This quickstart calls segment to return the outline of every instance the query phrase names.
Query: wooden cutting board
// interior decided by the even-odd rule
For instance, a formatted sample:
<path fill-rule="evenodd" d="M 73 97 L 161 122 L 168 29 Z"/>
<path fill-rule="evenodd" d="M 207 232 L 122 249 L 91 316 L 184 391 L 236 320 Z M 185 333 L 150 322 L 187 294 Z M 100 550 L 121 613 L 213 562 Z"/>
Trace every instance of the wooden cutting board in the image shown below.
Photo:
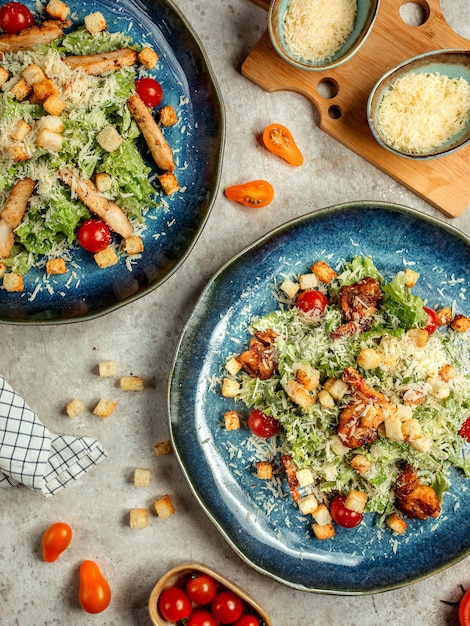
<path fill-rule="evenodd" d="M 470 203 L 470 145 L 452 154 L 440 158 L 418 162 L 397 156 L 382 148 L 375 140 L 368 126 L 366 110 L 369 93 L 379 78 L 391 68 L 406 59 L 427 51 L 448 48 L 469 48 L 470 42 L 453 31 L 445 20 L 441 10 L 439 0 L 415 0 L 415 4 L 429 8 L 429 15 L 425 23 L 418 26 L 410 26 L 401 19 L 399 10 L 403 2 L 399 0 L 381 0 L 376 20 L 367 40 L 353 58 L 337 68 L 326 71 L 311 72 L 294 68 L 280 57 L 273 48 L 267 30 L 241 67 L 241 74 L 269 92 L 284 90 L 294 91 L 304 95 L 315 105 L 319 113 L 321 129 L 408 188 L 449 217 L 456 217 L 464 212 Z M 335 97 L 326 97 L 319 94 L 319 90 L 326 85 L 338 89 Z M 268 10 L 270 0 L 252 0 L 258 5 Z M 309 123 L 306 119 L 306 132 Z"/>

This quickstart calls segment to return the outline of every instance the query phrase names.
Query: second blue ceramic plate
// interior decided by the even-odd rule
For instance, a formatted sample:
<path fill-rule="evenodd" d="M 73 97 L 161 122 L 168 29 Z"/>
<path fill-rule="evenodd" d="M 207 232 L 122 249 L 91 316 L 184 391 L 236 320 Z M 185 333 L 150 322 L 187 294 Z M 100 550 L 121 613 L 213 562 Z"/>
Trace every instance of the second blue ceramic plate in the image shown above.
<path fill-rule="evenodd" d="M 387 530 L 378 529 L 371 515 L 355 530 L 338 528 L 334 540 L 320 542 L 310 533 L 308 520 L 299 515 L 282 480 L 272 482 L 257 480 L 255 464 L 260 452 L 247 445 L 247 430 L 227 431 L 223 428 L 223 413 L 232 408 L 228 399 L 220 395 L 220 383 L 227 357 L 240 352 L 249 341 L 247 326 L 251 319 L 278 308 L 272 292 L 273 283 L 284 274 L 303 273 L 320 257 L 333 265 L 359 254 L 371 256 L 386 279 L 408 266 L 421 274 L 415 291 L 434 308 L 456 303 L 457 311 L 469 315 L 465 294 L 470 279 L 470 239 L 444 223 L 401 206 L 367 202 L 341 205 L 314 212 L 280 227 L 242 252 L 219 271 L 207 286 L 196 306 L 182 335 L 175 359 L 169 390 L 170 427 L 174 448 L 193 492 L 206 513 L 236 552 L 254 568 L 288 585 L 302 590 L 354 594 L 374 593 L 406 585 L 437 572 L 470 554 L 468 522 L 470 515 L 469 482 L 457 471 L 452 477 L 452 489 L 445 495 L 442 513 L 438 520 L 410 522 L 405 536 L 394 536 Z M 269 446 L 270 439 L 260 445 Z"/>

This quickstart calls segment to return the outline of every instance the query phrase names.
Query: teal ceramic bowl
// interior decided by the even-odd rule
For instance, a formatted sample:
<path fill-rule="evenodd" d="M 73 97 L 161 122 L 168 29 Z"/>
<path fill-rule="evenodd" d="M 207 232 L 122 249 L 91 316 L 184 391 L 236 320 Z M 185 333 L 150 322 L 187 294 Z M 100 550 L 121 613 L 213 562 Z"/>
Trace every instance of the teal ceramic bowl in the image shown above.
<path fill-rule="evenodd" d="M 296 68 L 312 71 L 329 70 L 351 59 L 354 55 L 365 42 L 371 30 L 377 14 L 380 0 L 357 0 L 357 12 L 353 30 L 342 46 L 331 56 L 323 60 L 318 61 L 301 58 L 292 52 L 286 42 L 285 35 L 284 18 L 292 0 L 273 0 L 269 8 L 268 25 L 268 30 L 273 47 L 282 58 Z"/>
<path fill-rule="evenodd" d="M 443 143 L 425 152 L 417 152 L 405 150 L 393 145 L 383 131 L 380 124 L 379 111 L 384 97 L 398 80 L 413 73 L 430 74 L 438 73 L 453 78 L 463 78 L 470 84 L 470 50 L 454 49 L 431 51 L 414 57 L 403 62 L 386 73 L 380 78 L 370 93 L 367 105 L 367 116 L 370 129 L 377 142 L 387 150 L 397 155 L 407 158 L 417 160 L 429 159 L 444 156 L 457 150 L 468 144 L 470 140 L 470 115 L 461 131 L 451 137 Z"/>

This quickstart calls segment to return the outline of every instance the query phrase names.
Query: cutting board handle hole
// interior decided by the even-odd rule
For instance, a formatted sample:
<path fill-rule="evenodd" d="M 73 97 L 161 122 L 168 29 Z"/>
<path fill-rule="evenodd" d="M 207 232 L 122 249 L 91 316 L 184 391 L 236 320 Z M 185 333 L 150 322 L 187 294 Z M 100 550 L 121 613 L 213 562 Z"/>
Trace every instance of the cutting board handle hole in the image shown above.
<path fill-rule="evenodd" d="M 328 110 L 328 114 L 331 119 L 339 119 L 342 117 L 342 113 L 341 108 L 337 105 L 332 105 Z"/>
<path fill-rule="evenodd" d="M 338 83 L 334 80 L 329 78 L 325 78 L 320 81 L 317 86 L 318 94 L 322 97 L 326 99 L 331 99 L 335 97 L 338 93 L 339 87 Z"/>
<path fill-rule="evenodd" d="M 428 3 L 424 0 L 417 0 L 413 2 L 405 1 L 400 7 L 399 11 L 401 20 L 409 26 L 416 27 L 421 26 L 426 23 L 430 15 L 430 9 Z"/>

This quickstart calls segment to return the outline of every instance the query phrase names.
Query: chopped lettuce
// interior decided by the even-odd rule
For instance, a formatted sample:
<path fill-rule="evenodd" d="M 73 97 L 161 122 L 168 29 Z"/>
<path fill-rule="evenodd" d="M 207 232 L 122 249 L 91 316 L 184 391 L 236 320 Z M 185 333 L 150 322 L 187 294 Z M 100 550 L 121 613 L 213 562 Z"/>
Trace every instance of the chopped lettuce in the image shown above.
<path fill-rule="evenodd" d="M 100 54 L 113 51 L 125 47 L 137 47 L 132 44 L 132 39 L 128 36 L 121 32 L 112 33 L 107 31 L 91 34 L 84 26 L 76 29 L 65 36 L 60 43 L 60 48 L 70 55 L 83 55 Z"/>
<path fill-rule="evenodd" d="M 382 307 L 390 319 L 395 321 L 395 327 L 397 320 L 399 325 L 406 330 L 415 327 L 425 326 L 426 318 L 426 314 L 423 308 L 424 304 L 423 300 L 419 296 L 412 294 L 410 288 L 405 285 L 406 278 L 405 273 L 401 271 L 397 273 L 390 283 L 384 283 L 382 286 L 384 297 L 382 303 Z"/>
<path fill-rule="evenodd" d="M 344 286 L 348 286 L 358 281 L 368 277 L 374 278 L 380 281 L 382 277 L 372 261 L 372 257 L 368 256 L 355 256 L 350 263 L 346 264 L 342 272 L 337 276 L 337 280 L 340 287 Z"/>

